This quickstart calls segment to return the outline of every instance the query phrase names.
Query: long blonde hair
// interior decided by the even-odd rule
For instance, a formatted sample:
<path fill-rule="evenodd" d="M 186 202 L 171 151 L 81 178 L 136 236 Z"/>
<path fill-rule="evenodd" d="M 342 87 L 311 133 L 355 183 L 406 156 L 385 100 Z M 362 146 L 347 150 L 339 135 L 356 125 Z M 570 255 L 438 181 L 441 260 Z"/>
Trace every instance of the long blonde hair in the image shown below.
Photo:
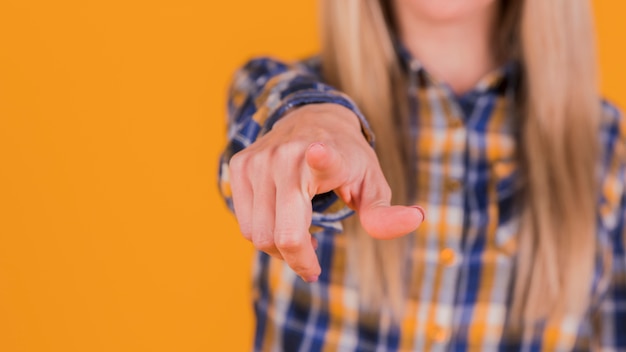
<path fill-rule="evenodd" d="M 595 251 L 595 207 L 598 187 L 595 175 L 598 157 L 597 130 L 600 110 L 590 4 L 585 0 L 515 0 L 501 2 L 500 27 L 494 37 L 495 52 L 516 51 L 523 70 L 521 87 L 517 94 L 520 135 L 520 153 L 525 191 L 522 206 L 512 310 L 516 321 L 530 321 L 543 317 L 559 317 L 567 314 L 582 315 L 589 303 Z M 392 189 L 395 203 L 404 204 L 408 201 L 407 186 L 409 161 L 406 152 L 408 142 L 400 127 L 406 123 L 406 93 L 402 91 L 405 79 L 392 42 L 395 29 L 389 0 L 322 0 L 322 63 L 325 78 L 353 98 L 368 118 L 376 137 L 376 150 L 383 170 Z M 387 304 L 397 315 L 401 314 L 406 292 L 405 281 L 408 237 L 387 241 L 374 240 L 362 230 L 355 216 L 344 223 L 350 244 L 348 248 L 350 263 L 349 268 L 356 273 L 362 305 L 376 310 Z"/>

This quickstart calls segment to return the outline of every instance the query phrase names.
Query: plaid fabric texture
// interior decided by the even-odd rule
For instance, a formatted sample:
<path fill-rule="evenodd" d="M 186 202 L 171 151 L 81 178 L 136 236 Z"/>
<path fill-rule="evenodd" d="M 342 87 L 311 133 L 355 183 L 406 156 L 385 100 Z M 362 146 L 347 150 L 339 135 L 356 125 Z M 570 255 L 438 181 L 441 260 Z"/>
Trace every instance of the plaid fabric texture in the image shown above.
<path fill-rule="evenodd" d="M 428 218 L 412 236 L 406 315 L 399 324 L 394 323 L 389 312 L 383 311 L 375 318 L 360 311 L 354 279 L 346 272 L 346 242 L 340 221 L 353 213 L 332 192 L 315 197 L 313 222 L 322 272 L 318 282 L 306 284 L 284 263 L 260 252 L 256 254 L 254 270 L 254 309 L 256 317 L 255 350 L 268 351 L 560 351 L 582 350 L 626 351 L 626 260 L 624 244 L 624 219 L 626 207 L 624 146 L 625 126 L 615 108 L 605 102 L 601 133 L 605 153 L 601 169 L 602 193 L 599 197 L 597 239 L 599 246 L 595 280 L 591 288 L 594 300 L 583 320 L 566 317 L 559 321 L 546 321 L 516 332 L 507 325 L 516 256 L 518 224 L 516 197 L 522 190 L 516 156 L 517 142 L 514 105 L 517 69 L 512 64 L 490 73 L 472 91 L 457 97 L 449 87 L 433 78 L 408 53 L 400 51 L 410 83 L 406 93 L 411 112 L 410 131 L 414 139 L 414 185 L 417 203 L 425 208 Z M 228 163 L 231 157 L 271 129 L 272 125 L 290 109 L 304 104 L 335 103 L 351 108 L 360 118 L 366 138 L 373 141 L 367 122 L 350 98 L 324 83 L 321 77 L 319 60 L 315 58 L 290 65 L 270 58 L 258 58 L 249 62 L 235 75 L 228 104 L 228 144 L 220 160 L 219 187 L 232 210 Z M 607 268 L 601 257 L 606 250 L 613 255 Z"/>

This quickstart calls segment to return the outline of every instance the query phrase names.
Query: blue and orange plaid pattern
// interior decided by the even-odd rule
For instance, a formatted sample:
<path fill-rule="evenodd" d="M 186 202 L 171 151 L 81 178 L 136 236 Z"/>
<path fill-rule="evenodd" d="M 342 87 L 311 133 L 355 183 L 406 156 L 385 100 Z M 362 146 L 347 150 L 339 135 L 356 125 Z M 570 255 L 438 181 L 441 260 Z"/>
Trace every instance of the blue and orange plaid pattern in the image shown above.
<path fill-rule="evenodd" d="M 390 312 L 383 311 L 375 318 L 359 310 L 357 290 L 346 270 L 346 241 L 340 221 L 353 213 L 332 192 L 316 196 L 313 201 L 313 224 L 319 244 L 317 251 L 322 270 L 318 283 L 304 283 L 285 263 L 261 252 L 257 253 L 254 272 L 254 308 L 256 317 L 255 350 L 270 351 L 563 351 L 579 350 L 626 351 L 626 259 L 624 241 L 626 207 L 624 142 L 626 127 L 615 108 L 604 102 L 601 138 L 604 147 L 602 192 L 598 207 L 598 246 L 612 253 L 611 267 L 605 267 L 599 250 L 593 290 L 593 303 L 583 320 L 568 318 L 540 323 L 522 330 L 513 330 L 507 323 L 516 256 L 518 220 L 515 198 L 522 190 L 516 157 L 517 143 L 514 107 L 517 69 L 514 65 L 505 66 L 484 78 L 473 91 L 458 97 L 444 84 L 431 77 L 408 53 L 400 51 L 411 83 L 406 92 L 409 100 L 411 133 L 414 137 L 415 185 L 416 202 L 425 208 L 428 218 L 412 236 L 409 290 L 405 316 L 399 324 L 393 323 Z M 351 99 L 323 82 L 319 60 L 315 58 L 293 64 L 286 64 L 270 58 L 259 58 L 248 62 L 236 75 L 231 88 L 228 109 L 228 144 L 220 161 L 219 181 L 222 194 L 232 210 L 228 163 L 231 157 L 271 129 L 272 125 L 290 109 L 304 104 L 335 103 L 348 107 L 360 117 L 366 138 L 374 141 L 365 119 Z M 599 284 L 601 276 L 610 278 L 606 285 Z"/>

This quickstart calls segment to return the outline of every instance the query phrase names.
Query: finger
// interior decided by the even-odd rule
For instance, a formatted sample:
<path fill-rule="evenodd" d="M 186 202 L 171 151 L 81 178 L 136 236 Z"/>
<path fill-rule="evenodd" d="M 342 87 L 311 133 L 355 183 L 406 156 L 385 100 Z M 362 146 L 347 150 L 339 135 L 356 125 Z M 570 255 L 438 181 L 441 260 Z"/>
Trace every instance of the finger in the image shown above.
<path fill-rule="evenodd" d="M 230 183 L 232 195 L 233 206 L 239 227 L 243 237 L 250 241 L 252 240 L 252 230 L 253 226 L 252 211 L 252 204 L 253 200 L 252 193 L 252 188 L 246 172 L 246 162 L 239 155 L 234 155 L 229 164 Z"/>
<path fill-rule="evenodd" d="M 302 279 L 308 282 L 316 282 L 321 272 L 321 269 L 316 255 L 314 249 L 312 238 L 308 230 L 311 222 L 312 206 L 309 198 L 298 190 L 297 187 L 277 187 L 276 208 L 276 216 L 274 228 L 274 238 L 276 245 L 282 256 L 287 263 Z"/>
<path fill-rule="evenodd" d="M 415 206 L 390 206 L 391 195 L 391 191 L 384 177 L 381 172 L 377 172 L 371 176 L 365 178 L 361 187 L 361 191 L 357 208 L 360 221 L 365 231 L 373 237 L 380 239 L 390 239 L 400 237 L 414 231 L 424 221 L 424 211 L 421 207 Z"/>
<path fill-rule="evenodd" d="M 279 259 L 283 259 L 275 245 L 274 240 L 275 200 L 276 195 L 274 185 L 266 178 L 259 174 L 259 179 L 255 182 L 253 199 L 252 216 L 253 221 L 252 234 L 252 242 L 256 248 Z"/>
<path fill-rule="evenodd" d="M 424 219 L 424 212 L 422 208 L 417 206 L 413 207 L 403 206 L 388 206 L 376 205 L 359 212 L 359 218 L 365 231 L 373 237 L 379 239 L 391 239 L 403 236 L 414 231 L 420 226 Z"/>
<path fill-rule="evenodd" d="M 311 236 L 311 245 L 313 246 L 314 250 L 318 250 L 317 249 L 319 246 L 319 241 L 313 236 Z"/>
<path fill-rule="evenodd" d="M 320 193 L 324 193 L 341 186 L 342 180 L 345 179 L 346 170 L 340 154 L 333 148 L 319 142 L 310 144 L 305 153 L 306 160 L 314 180 L 312 184 L 317 188 L 314 190 L 309 190 L 309 197 Z"/>

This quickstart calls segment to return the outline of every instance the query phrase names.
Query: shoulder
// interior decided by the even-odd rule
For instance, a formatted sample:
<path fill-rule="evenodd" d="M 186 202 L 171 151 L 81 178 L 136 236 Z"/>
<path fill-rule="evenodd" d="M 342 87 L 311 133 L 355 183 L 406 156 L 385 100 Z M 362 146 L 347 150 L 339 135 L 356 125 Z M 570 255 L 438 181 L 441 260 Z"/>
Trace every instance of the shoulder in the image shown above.
<path fill-rule="evenodd" d="M 607 153 L 609 152 L 615 147 L 617 147 L 616 143 L 622 143 L 626 137 L 626 123 L 620 110 L 612 103 L 606 100 L 601 100 L 601 109 L 600 132 L 601 133 L 600 140 Z"/>
<path fill-rule="evenodd" d="M 624 218 L 626 207 L 625 200 L 626 192 L 626 147 L 626 122 L 618 108 L 604 99 L 601 104 L 600 137 L 601 151 L 598 168 L 599 193 L 597 210 L 600 247 L 610 252 L 618 248 L 616 241 L 621 242 L 621 236 L 624 226 Z"/>
<path fill-rule="evenodd" d="M 626 187 L 626 123 L 620 110 L 613 104 L 603 99 L 601 103 L 600 136 L 599 140 L 601 144 L 600 170 L 600 203 L 599 207 L 600 219 L 605 229 L 613 229 L 618 226 L 623 222 L 624 205 L 623 203 Z"/>
<path fill-rule="evenodd" d="M 599 225 L 596 260 L 598 279 L 595 283 L 598 294 L 597 306 L 600 310 L 610 308 L 609 316 L 612 321 L 616 313 L 618 315 L 625 313 L 623 306 L 615 303 L 626 303 L 624 284 L 626 284 L 626 255 L 625 251 L 626 237 L 626 121 L 619 109 L 608 101 L 602 101 L 602 118 L 600 126 L 602 149 L 600 176 L 600 195 L 598 209 L 598 215 Z M 607 301 L 611 304 L 601 304 Z M 620 324 L 624 322 L 620 320 Z"/>
<path fill-rule="evenodd" d="M 624 144 L 626 141 L 626 123 L 620 110 L 613 104 L 606 100 L 601 100 L 600 132 L 599 141 L 600 141 L 602 150 L 602 168 L 607 171 L 606 169 L 611 167 L 611 164 L 624 164 L 625 158 Z"/>
<path fill-rule="evenodd" d="M 262 77 L 273 76 L 288 72 L 296 72 L 302 75 L 309 75 L 321 78 L 321 62 L 320 57 L 316 55 L 304 59 L 293 61 L 289 61 L 270 56 L 262 56 L 254 57 L 246 61 L 239 69 L 235 75 L 254 79 L 258 79 Z"/>
<path fill-rule="evenodd" d="M 231 80 L 229 90 L 229 96 L 234 97 L 257 97 L 270 90 L 281 96 L 290 92 L 294 89 L 304 86 L 309 87 L 318 83 L 324 83 L 321 73 L 321 66 L 319 58 L 316 56 L 305 59 L 292 62 L 269 56 L 259 56 L 247 60 L 234 74 Z"/>

